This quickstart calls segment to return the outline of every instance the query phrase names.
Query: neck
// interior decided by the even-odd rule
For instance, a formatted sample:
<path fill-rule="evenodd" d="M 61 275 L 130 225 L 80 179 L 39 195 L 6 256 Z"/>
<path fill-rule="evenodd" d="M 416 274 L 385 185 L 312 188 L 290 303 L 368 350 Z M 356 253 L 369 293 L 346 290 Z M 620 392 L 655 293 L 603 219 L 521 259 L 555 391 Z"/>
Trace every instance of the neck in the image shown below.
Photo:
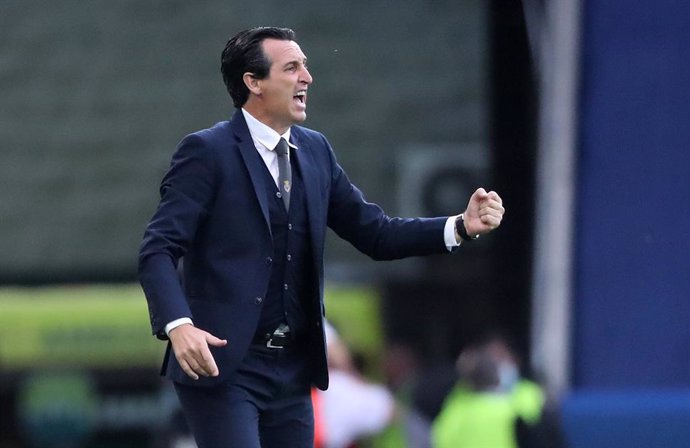
<path fill-rule="evenodd" d="M 249 101 L 242 107 L 257 120 L 262 123 L 274 130 L 280 135 L 284 134 L 291 127 L 288 125 L 279 125 L 275 123 L 271 120 L 269 118 L 262 108 L 258 107 L 253 102 Z"/>

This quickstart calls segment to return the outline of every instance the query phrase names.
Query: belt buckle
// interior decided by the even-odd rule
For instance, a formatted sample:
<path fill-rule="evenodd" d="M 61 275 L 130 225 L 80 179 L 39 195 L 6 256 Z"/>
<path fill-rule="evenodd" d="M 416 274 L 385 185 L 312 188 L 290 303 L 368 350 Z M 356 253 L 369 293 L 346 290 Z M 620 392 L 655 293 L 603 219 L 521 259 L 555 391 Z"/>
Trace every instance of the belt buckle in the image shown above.
<path fill-rule="evenodd" d="M 273 345 L 273 339 L 274 337 L 282 339 L 286 339 L 289 338 L 290 329 L 287 324 L 281 324 L 273 333 L 269 338 L 266 343 L 266 348 L 277 349 L 284 349 L 286 345 Z"/>
<path fill-rule="evenodd" d="M 272 337 L 267 340 L 266 345 L 267 348 L 276 349 L 283 349 L 286 347 L 279 345 L 273 345 L 273 337 Z"/>

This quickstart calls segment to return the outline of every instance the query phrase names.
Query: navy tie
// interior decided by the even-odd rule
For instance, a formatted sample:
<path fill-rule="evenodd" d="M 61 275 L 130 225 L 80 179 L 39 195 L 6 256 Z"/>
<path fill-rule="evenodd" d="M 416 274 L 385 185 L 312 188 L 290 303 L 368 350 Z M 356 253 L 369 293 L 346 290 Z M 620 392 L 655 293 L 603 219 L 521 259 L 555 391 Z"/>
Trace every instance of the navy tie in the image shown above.
<path fill-rule="evenodd" d="M 291 183 L 292 180 L 291 167 L 288 156 L 288 149 L 289 149 L 287 141 L 283 138 L 281 138 L 274 150 L 276 151 L 279 170 L 278 185 L 286 210 L 289 210 Z"/>

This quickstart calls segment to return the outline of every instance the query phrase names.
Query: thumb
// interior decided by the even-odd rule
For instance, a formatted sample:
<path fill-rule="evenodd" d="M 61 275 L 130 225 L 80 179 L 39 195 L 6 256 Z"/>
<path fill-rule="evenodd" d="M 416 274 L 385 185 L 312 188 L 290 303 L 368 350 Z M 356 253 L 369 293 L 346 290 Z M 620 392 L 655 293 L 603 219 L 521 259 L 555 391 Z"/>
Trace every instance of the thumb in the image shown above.
<path fill-rule="evenodd" d="M 206 341 L 209 345 L 217 347 L 221 347 L 226 345 L 227 344 L 227 340 L 222 340 L 216 337 L 209 333 L 206 333 Z"/>

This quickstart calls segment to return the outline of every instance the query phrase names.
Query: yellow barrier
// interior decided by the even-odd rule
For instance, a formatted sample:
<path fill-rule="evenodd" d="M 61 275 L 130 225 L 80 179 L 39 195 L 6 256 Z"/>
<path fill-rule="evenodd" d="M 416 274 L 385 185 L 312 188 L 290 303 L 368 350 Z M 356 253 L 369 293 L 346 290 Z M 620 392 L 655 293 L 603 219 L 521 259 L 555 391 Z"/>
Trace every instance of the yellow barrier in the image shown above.
<path fill-rule="evenodd" d="M 166 345 L 151 336 L 145 299 L 139 285 L 102 285 L 17 288 L 0 288 L 0 371 L 42 367 L 97 368 L 126 368 L 147 367 L 158 368 Z M 326 293 L 326 305 L 328 316 L 338 328 L 342 336 L 353 348 L 367 357 L 374 357 L 381 348 L 381 339 L 377 296 L 371 288 L 341 287 L 329 287 Z"/>
<path fill-rule="evenodd" d="M 83 368 L 154 367 L 159 365 L 165 346 L 150 335 L 146 304 L 140 289 L 137 285 L 120 286 L 72 286 L 41 288 L 0 288 L 0 370 L 12 370 L 39 367 L 79 367 Z"/>

